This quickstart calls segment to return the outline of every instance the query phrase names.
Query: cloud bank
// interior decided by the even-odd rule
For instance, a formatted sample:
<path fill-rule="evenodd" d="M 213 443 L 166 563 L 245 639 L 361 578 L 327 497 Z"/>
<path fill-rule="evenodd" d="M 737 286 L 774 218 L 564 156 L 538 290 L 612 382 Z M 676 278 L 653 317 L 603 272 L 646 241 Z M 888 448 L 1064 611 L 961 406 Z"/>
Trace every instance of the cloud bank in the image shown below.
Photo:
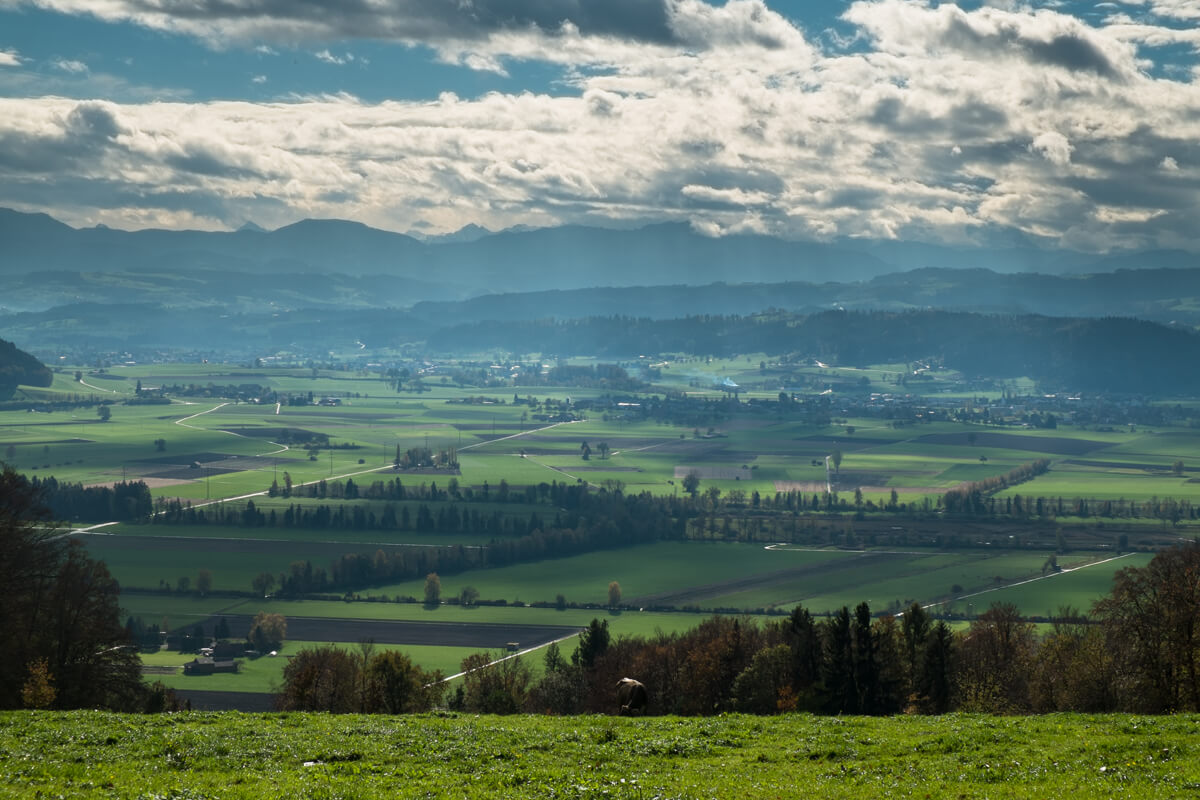
<path fill-rule="evenodd" d="M 378 37 L 430 43 L 446 58 L 500 71 L 511 58 L 563 63 L 569 76 L 565 94 L 491 94 L 469 100 L 447 94 L 432 102 L 363 103 L 351 96 L 312 97 L 272 103 L 227 102 L 120 104 L 46 97 L 0 99 L 0 204 L 49 211 L 77 224 L 235 227 L 248 217 L 270 227 L 310 216 L 351 218 L 388 229 L 449 231 L 471 222 L 488 226 L 687 220 L 710 234 L 758 230 L 796 238 L 851 236 L 978 244 L 1013 231 L 1059 246 L 1095 252 L 1136 247 L 1200 247 L 1200 89 L 1194 80 L 1152 77 L 1127 23 L 1097 28 L 1065 13 L 983 7 L 974 11 L 903 0 L 859 0 L 843 16 L 858 34 L 853 47 L 824 44 L 757 0 L 731 0 L 718 7 L 694 0 L 574 2 L 479 0 L 440 4 L 362 0 L 331 16 L 321 4 L 258 0 L 196 0 L 188 5 L 147 0 L 40 0 L 39 5 L 245 43 Z M 1154 5 L 1181 17 L 1190 6 L 1162 1 Z M 342 47 L 312 51 L 344 59 Z"/>

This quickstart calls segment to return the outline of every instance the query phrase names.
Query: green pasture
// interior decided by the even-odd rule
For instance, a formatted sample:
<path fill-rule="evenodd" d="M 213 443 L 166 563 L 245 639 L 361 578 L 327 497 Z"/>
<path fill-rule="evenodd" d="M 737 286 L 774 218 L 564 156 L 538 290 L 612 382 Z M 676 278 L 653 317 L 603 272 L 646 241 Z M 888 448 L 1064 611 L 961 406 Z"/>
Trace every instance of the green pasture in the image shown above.
<path fill-rule="evenodd" d="M 387 545 L 379 540 L 366 544 L 350 536 L 344 542 L 330 536 L 326 541 L 295 541 L 255 537 L 257 528 L 214 528 L 203 538 L 132 536 L 101 534 L 79 534 L 92 557 L 106 562 L 112 575 L 124 586 L 156 590 L 164 580 L 169 587 L 178 587 L 180 577 L 187 577 L 194 588 L 198 571 L 205 568 L 212 573 L 212 589 L 249 591 L 254 577 L 265 571 L 274 575 L 288 571 L 292 562 L 309 560 L 316 567 L 327 568 L 329 564 L 347 553 L 370 552 Z"/>
<path fill-rule="evenodd" d="M 238 458 L 254 458 L 243 471 L 225 472 L 203 466 L 180 474 L 183 482 L 152 487 L 155 495 L 200 500 L 262 492 L 286 470 L 297 484 L 388 468 L 398 447 L 459 448 L 463 486 L 579 481 L 598 486 L 617 480 L 629 491 L 678 492 L 674 479 L 676 467 L 749 468 L 748 480 L 704 479 L 701 488 L 772 495 L 778 488 L 824 483 L 824 456 L 837 449 L 844 454 L 837 489 L 843 494 L 865 485 L 867 499 L 885 500 L 893 488 L 912 499 L 938 494 L 962 482 L 986 479 L 1045 455 L 1053 461 L 1052 472 L 1009 493 L 1143 499 L 1167 495 L 1200 500 L 1200 483 L 1186 483 L 1200 466 L 1188 464 L 1182 480 L 1163 472 L 1195 451 L 1198 433 L 1188 430 L 1086 431 L 1064 425 L 1055 430 L 1029 430 L 940 422 L 897 429 L 880 420 L 853 418 L 820 429 L 776 419 L 748 418 L 716 426 L 716 437 L 694 437 L 691 430 L 653 422 L 630 423 L 598 414 L 583 422 L 549 425 L 520 420 L 529 407 L 512 404 L 509 390 L 462 389 L 434 383 L 426 394 L 397 394 L 377 377 L 292 369 L 256 369 L 223 365 L 135 365 L 84 378 L 95 385 L 128 390 L 140 377 L 144 384 L 260 382 L 286 392 L 345 395 L 342 406 L 276 406 L 193 398 L 163 406 L 111 406 L 112 421 L 100 424 L 91 407 L 50 413 L 0 412 L 0 440 L 13 449 L 7 460 L 23 471 L 91 484 L 151 476 L 168 465 L 210 464 L 219 457 L 225 470 Z M 758 357 L 709 362 L 694 359 L 675 366 L 711 376 L 729 373 L 749 378 L 758 372 Z M 284 427 L 329 435 L 332 444 L 354 449 L 323 449 L 313 461 L 299 445 L 273 444 Z M 923 437 L 945 433 L 1009 436 L 1004 447 L 924 441 Z M 1085 440 L 1096 444 L 1070 456 L 1038 449 L 1049 440 Z M 578 399 L 596 392 L 517 386 L 516 394 L 539 396 L 567 392 Z M 55 392 L 79 389 L 69 370 L 56 375 Z M 487 395 L 503 403 L 470 406 L 447 401 Z M 893 374 L 895 365 L 863 370 L 870 376 Z M 592 458 L 584 462 L 579 449 L 584 440 L 593 446 Z M 596 444 L 607 442 L 610 456 L 600 459 Z M 155 439 L 166 441 L 165 451 L 156 451 Z M 1098 462 L 1088 466 L 1069 463 L 1080 460 Z"/>
<path fill-rule="evenodd" d="M 837 718 L 791 714 L 767 718 L 730 715 L 706 719 L 450 715 L 376 716 L 309 714 L 251 714 L 196 712 L 167 715 L 126 715 L 82 711 L 0 713 L 0 792 L 13 797 L 66 796 L 83 798 L 188 797 L 258 798 L 267 796 L 388 798 L 403 797 L 452 798 L 740 798 L 815 797 L 843 800 L 890 797 L 1133 799 L 1187 796 L 1200 781 L 1195 715 L 1153 716 L 1058 714 L 1035 718 L 956 714 L 941 717 Z"/>
<path fill-rule="evenodd" d="M 141 655 L 142 665 L 156 667 L 179 667 L 175 674 L 147 674 L 145 679 L 161 681 L 170 688 L 203 691 L 223 691 L 257 693 L 274 693 L 282 683 L 283 671 L 289 659 L 304 649 L 322 646 L 322 642 L 287 641 L 275 657 L 267 656 L 240 659 L 239 672 L 192 676 L 183 673 L 182 666 L 195 658 L 194 654 L 163 651 Z M 436 670 L 447 676 L 457 673 L 463 659 L 479 650 L 473 648 L 418 645 L 395 645 L 373 644 L 375 652 L 392 651 L 402 652 L 423 669 L 431 672 Z M 357 643 L 334 643 L 338 647 L 355 652 L 360 651 Z"/>
<path fill-rule="evenodd" d="M 656 596 L 753 579 L 757 576 L 802 565 L 813 566 L 854 556 L 838 551 L 811 551 L 781 555 L 757 545 L 727 543 L 662 542 L 652 544 L 492 569 L 475 570 L 443 578 L 443 594 L 454 595 L 465 585 L 473 585 L 484 599 L 505 599 L 511 602 L 553 601 L 561 593 L 568 602 L 606 604 L 609 582 L 616 581 L 621 585 L 624 602 L 633 603 L 644 597 L 649 605 Z M 422 597 L 424 583 L 422 579 L 379 588 L 379 593 Z M 707 601 L 714 593 L 701 591 L 690 604 L 712 606 Z"/>
<path fill-rule="evenodd" d="M 189 626 L 214 614 L 231 611 L 245 601 L 240 598 L 213 596 L 199 597 L 195 593 L 185 594 L 141 593 L 123 592 L 120 598 L 122 623 L 129 617 L 140 617 L 147 625 L 159 625 L 165 623 L 167 631 Z"/>
<path fill-rule="evenodd" d="M 968 602 L 976 614 L 996 602 L 1013 603 L 1025 614 L 1032 616 L 1055 614 L 1060 608 L 1069 606 L 1085 614 L 1089 612 L 1094 602 L 1112 590 L 1113 574 L 1126 567 L 1145 567 L 1152 558 L 1151 554 L 1137 553 L 1114 558 L 1109 557 L 1072 569 L 1067 557 L 1060 557 L 1060 564 L 1070 571 L 1050 574 L 1025 583 L 988 590 L 983 593 L 955 600 L 951 607 L 958 612 L 966 611 Z"/>
<path fill-rule="evenodd" d="M 981 591 L 1039 575 L 1048 557 L 1046 553 L 968 550 L 924 556 L 915 554 L 901 560 L 870 565 L 860 574 L 859 584 L 818 585 L 815 593 L 799 600 L 813 611 L 827 611 L 867 601 L 876 612 L 888 609 L 899 610 L 915 601 L 924 605 L 957 595 Z"/>
<path fill-rule="evenodd" d="M 1151 473 L 1135 471 L 1081 469 L 1077 470 L 1056 464 L 1050 471 L 1029 482 L 1018 485 L 997 493 L 998 499 L 1018 495 L 1028 498 L 1037 496 L 1070 500 L 1081 498 L 1101 500 L 1126 500 L 1145 501 L 1155 498 L 1172 498 L 1200 504 L 1200 483 L 1190 483 L 1188 477 L 1179 477 L 1166 473 Z"/>

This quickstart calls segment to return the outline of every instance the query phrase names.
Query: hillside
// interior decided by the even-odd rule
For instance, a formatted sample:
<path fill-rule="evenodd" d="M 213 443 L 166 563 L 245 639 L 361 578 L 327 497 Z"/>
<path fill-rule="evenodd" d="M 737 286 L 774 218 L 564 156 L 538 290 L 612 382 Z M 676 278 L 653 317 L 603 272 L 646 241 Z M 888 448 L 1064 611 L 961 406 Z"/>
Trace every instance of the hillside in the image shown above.
<path fill-rule="evenodd" d="M 49 386 L 52 381 L 52 375 L 49 369 L 31 355 L 19 349 L 11 342 L 0 339 L 0 399 L 8 399 L 19 384 L 43 387 Z"/>
<path fill-rule="evenodd" d="M 0 793 L 13 796 L 258 798 L 270 796 L 383 798 L 406 797 L 487 798 L 765 798 L 788 797 L 855 798 L 902 797 L 1019 798 L 1159 798 L 1192 794 L 1200 781 L 1195 715 L 1152 717 L 1059 715 L 1039 717 L 946 716 L 942 717 L 840 718 L 791 715 L 762 718 L 733 715 L 707 719 L 443 715 L 415 716 L 246 715 L 236 714 L 117 715 L 86 711 L 67 713 L 6 712 L 0 715 Z"/>

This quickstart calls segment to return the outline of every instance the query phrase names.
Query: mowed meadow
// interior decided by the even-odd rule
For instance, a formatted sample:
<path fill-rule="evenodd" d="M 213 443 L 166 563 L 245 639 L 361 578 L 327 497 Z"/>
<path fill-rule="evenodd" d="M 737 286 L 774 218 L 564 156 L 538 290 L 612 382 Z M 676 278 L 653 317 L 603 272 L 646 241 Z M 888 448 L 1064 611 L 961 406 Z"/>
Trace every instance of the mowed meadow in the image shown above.
<path fill-rule="evenodd" d="M 124 480 L 145 480 L 159 510 L 174 502 L 206 512 L 254 510 L 280 524 L 120 522 L 100 517 L 69 519 L 77 537 L 121 581 L 124 613 L 167 630 L 212 629 L 220 617 L 245 620 L 264 610 L 296 620 L 280 658 L 254 660 L 238 675 L 182 676 L 179 653 L 146 655 L 147 670 L 178 689 L 265 694 L 277 687 L 286 658 L 308 642 L 354 647 L 365 638 L 404 651 L 425 668 L 449 674 L 473 651 L 501 651 L 512 641 L 534 649 L 601 616 L 616 636 L 687 630 L 708 614 L 781 614 L 800 604 L 819 615 L 867 601 L 875 612 L 896 612 L 914 602 L 953 617 L 969 619 L 995 602 L 1011 603 L 1030 617 L 1051 617 L 1064 607 L 1085 611 L 1109 589 L 1115 570 L 1148 563 L 1150 548 L 1191 533 L 1186 520 L 1176 528 L 1158 520 L 1126 521 L 1123 542 L 1090 517 L 1070 518 L 1065 545 L 1055 525 L 948 524 L 931 513 L 913 520 L 881 511 L 890 501 L 933 510 L 944 492 L 1047 458 L 1049 471 L 995 493 L 999 501 L 1017 496 L 1143 502 L 1166 497 L 1200 504 L 1200 462 L 1188 463 L 1199 434 L 1189 429 L 1029 429 L 961 423 L 941 418 L 898 426 L 882 418 L 850 415 L 817 425 L 755 404 L 710 425 L 641 413 L 650 396 L 614 399 L 599 389 L 568 386 L 479 389 L 432 375 L 418 391 L 397 391 L 394 380 L 367 372 L 170 364 L 59 372 L 49 390 L 21 390 L 40 401 L 92 398 L 110 402 L 107 422 L 91 407 L 0 411 L 0 453 L 26 475 L 103 487 Z M 349 553 L 374 558 L 425 551 L 470 554 L 524 535 L 535 521 L 549 527 L 562 512 L 535 488 L 549 484 L 682 500 L 688 473 L 697 476 L 707 519 L 683 537 L 496 566 L 485 563 L 441 575 L 441 603 L 424 604 L 424 577 L 338 588 L 340 600 L 263 598 L 250 591 L 261 575 L 283 576 L 302 562 L 323 570 Z M 874 505 L 821 516 L 830 532 L 820 546 L 773 541 L 752 524 L 762 502 L 791 493 L 808 501 L 829 491 Z M 759 359 L 678 363 L 663 374 L 689 402 L 721 404 L 730 394 L 712 387 L 723 377 L 752 382 Z M 414 522 L 393 528 L 284 526 L 285 515 L 325 507 L 377 520 L 389 513 Z M 887 391 L 899 368 L 886 365 L 862 370 L 812 368 L 813 374 Z M 395 469 L 396 456 L 416 448 L 455 454 L 457 468 Z M 442 498 L 365 498 L 366 486 L 396 481 L 411 489 L 437 486 Z M 419 514 L 452 505 L 464 516 L 452 529 L 420 528 Z M 135 405 L 139 383 L 146 396 L 163 387 L 188 387 L 167 402 Z M 440 631 L 443 624 L 470 626 L 480 639 L 448 641 Z M 279 402 L 249 402 L 238 389 L 251 385 L 274 392 Z M 788 516 L 793 531 L 811 523 L 807 505 Z M 612 582 L 619 584 L 619 609 L 608 609 Z M 774 393 L 748 391 L 741 400 L 771 400 Z M 358 498 L 338 494 L 349 480 L 360 489 Z M 454 603 L 468 589 L 484 604 Z M 201 570 L 209 576 L 203 597 L 195 590 Z M 268 489 L 293 484 L 291 497 Z M 467 523 L 467 512 L 493 527 Z"/>

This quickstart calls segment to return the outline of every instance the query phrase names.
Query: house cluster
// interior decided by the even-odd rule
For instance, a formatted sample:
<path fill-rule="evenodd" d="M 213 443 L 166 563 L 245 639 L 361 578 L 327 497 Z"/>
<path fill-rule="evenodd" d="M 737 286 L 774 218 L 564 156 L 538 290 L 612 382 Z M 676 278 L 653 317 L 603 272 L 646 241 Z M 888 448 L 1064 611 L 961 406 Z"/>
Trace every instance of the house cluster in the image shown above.
<path fill-rule="evenodd" d="M 237 673 L 239 669 L 239 662 L 235 658 L 246 654 L 246 642 L 221 642 L 209 647 L 201 648 L 200 653 L 194 660 L 184 665 L 184 675 L 209 675 L 219 673 Z"/>

